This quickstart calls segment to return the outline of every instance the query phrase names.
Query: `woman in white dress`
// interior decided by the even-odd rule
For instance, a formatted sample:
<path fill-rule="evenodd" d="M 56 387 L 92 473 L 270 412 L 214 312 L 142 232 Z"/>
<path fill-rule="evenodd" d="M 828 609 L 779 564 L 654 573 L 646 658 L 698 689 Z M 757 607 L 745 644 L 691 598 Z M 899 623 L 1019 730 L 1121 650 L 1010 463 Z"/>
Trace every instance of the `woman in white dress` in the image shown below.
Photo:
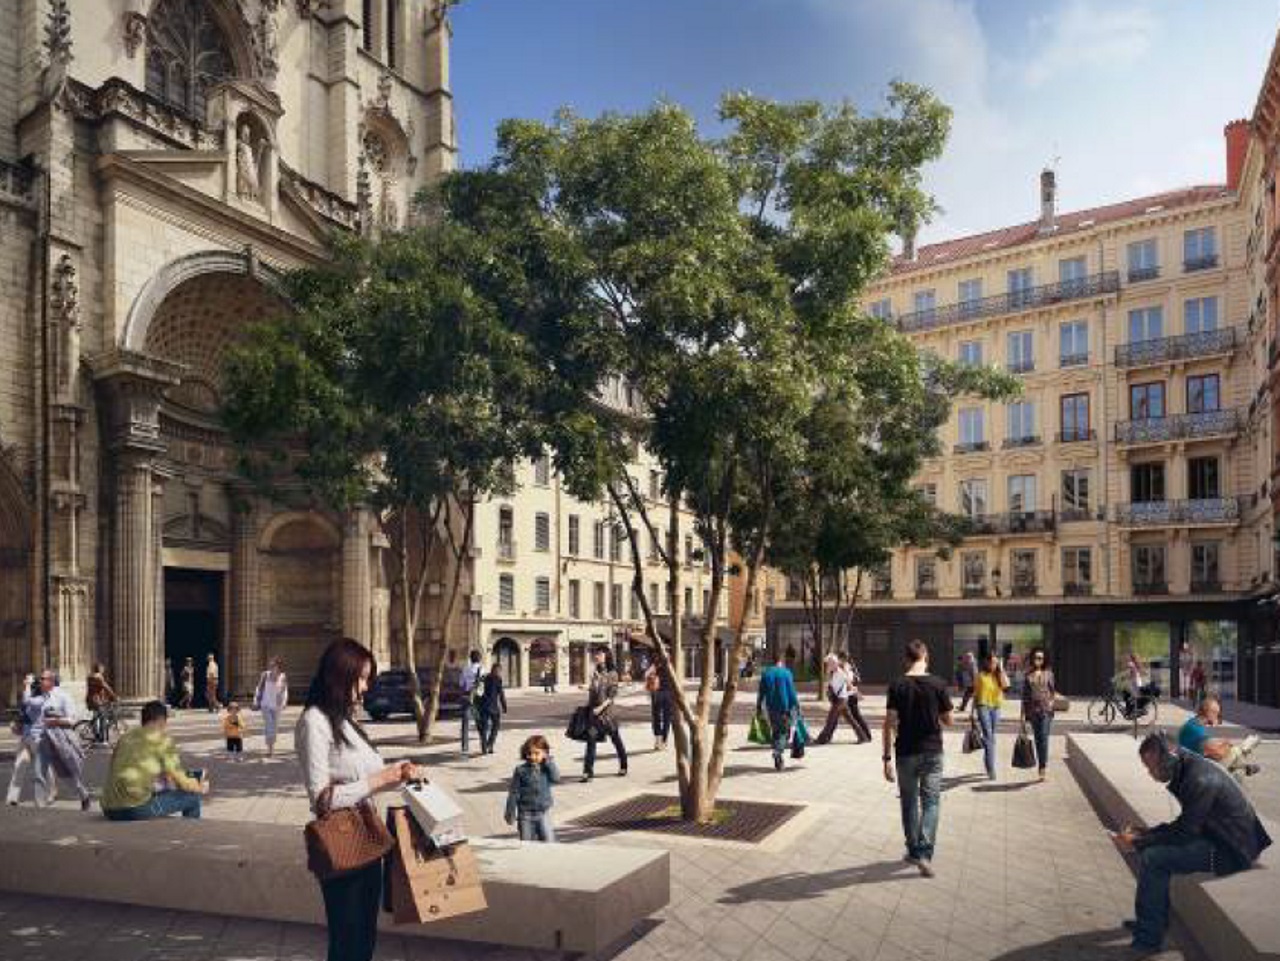
<path fill-rule="evenodd" d="M 281 657 L 274 657 L 267 670 L 262 673 L 255 692 L 254 701 L 254 708 L 262 713 L 264 733 L 268 757 L 272 757 L 277 736 L 279 715 L 288 703 L 288 680 L 284 670 L 284 663 Z"/>

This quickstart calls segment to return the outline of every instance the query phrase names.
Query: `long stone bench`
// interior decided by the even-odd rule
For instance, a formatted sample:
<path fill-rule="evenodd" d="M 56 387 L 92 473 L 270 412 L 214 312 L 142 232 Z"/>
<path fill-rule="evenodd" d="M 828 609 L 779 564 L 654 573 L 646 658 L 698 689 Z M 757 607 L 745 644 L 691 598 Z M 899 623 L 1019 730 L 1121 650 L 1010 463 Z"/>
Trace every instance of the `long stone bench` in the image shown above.
<path fill-rule="evenodd" d="M 1175 878 L 1171 891 L 1174 913 L 1210 961 L 1255 961 L 1280 959 L 1280 850 L 1275 844 L 1262 855 L 1256 868 L 1227 877 L 1199 874 Z M 1148 774 L 1137 755 L 1137 741 L 1125 735 L 1069 733 L 1066 738 L 1073 769 L 1104 815 L 1117 826 L 1126 822 L 1145 827 L 1174 819 L 1178 813 L 1178 802 Z M 1280 829 L 1264 819 L 1265 827 L 1280 846 Z"/>
<path fill-rule="evenodd" d="M 95 814 L 22 808 L 0 812 L 0 890 L 296 923 L 323 924 L 323 908 L 318 888 L 306 867 L 300 827 L 283 825 L 171 819 L 133 823 L 110 822 Z M 479 839 L 473 842 L 484 880 L 488 910 L 427 925 L 396 925 L 383 913 L 383 927 L 398 934 L 587 954 L 602 951 L 626 936 L 636 924 L 668 904 L 670 893 L 670 865 L 667 851 L 597 844 L 522 845 L 517 841 Z"/>

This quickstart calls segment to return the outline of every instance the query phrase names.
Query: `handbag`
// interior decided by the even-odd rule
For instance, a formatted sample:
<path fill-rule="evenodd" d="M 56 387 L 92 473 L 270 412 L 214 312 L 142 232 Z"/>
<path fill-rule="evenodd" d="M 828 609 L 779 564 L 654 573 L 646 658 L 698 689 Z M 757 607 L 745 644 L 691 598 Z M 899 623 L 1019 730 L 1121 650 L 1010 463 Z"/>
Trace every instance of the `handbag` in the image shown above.
<path fill-rule="evenodd" d="M 971 717 L 969 728 L 966 732 L 963 742 L 963 752 L 967 754 L 983 750 L 985 747 L 985 739 L 983 734 L 976 721 L 976 718 Z"/>
<path fill-rule="evenodd" d="M 584 705 L 575 709 L 571 717 L 565 732 L 566 738 L 574 741 L 585 742 L 594 739 L 594 729 L 592 712 L 590 708 Z"/>
<path fill-rule="evenodd" d="M 1071 706 L 1070 700 L 1064 696 L 1060 695 L 1055 695 L 1053 699 L 1053 709 L 1054 713 L 1063 713 L 1069 711 Z"/>
<path fill-rule="evenodd" d="M 748 733 L 748 741 L 753 744 L 768 745 L 772 744 L 772 734 L 768 720 L 761 712 L 757 712 L 752 718 Z"/>
<path fill-rule="evenodd" d="M 317 817 L 304 827 L 308 869 L 321 881 L 363 869 L 380 860 L 392 850 L 394 840 L 372 804 L 363 802 L 353 807 L 332 809 L 330 805 L 333 785 L 322 791 L 317 801 Z"/>
<path fill-rule="evenodd" d="M 793 739 L 799 740 L 802 746 L 810 742 L 811 738 L 810 736 L 802 714 L 798 708 L 793 713 Z"/>
<path fill-rule="evenodd" d="M 1028 769 L 1036 766 L 1037 762 L 1034 742 L 1023 727 L 1015 741 L 1012 762 L 1014 768 Z"/>

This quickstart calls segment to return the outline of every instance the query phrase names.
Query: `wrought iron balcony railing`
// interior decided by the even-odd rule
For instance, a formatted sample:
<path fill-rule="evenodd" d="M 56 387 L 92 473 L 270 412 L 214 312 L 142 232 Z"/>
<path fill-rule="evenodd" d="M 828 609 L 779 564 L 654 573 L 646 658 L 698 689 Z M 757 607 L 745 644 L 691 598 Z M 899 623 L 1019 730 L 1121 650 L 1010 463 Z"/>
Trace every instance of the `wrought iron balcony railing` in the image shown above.
<path fill-rule="evenodd" d="M 1184 261 L 1184 272 L 1188 273 L 1208 269 L 1216 268 L 1219 263 L 1219 256 L 1215 253 L 1195 258 L 1191 258 Z"/>
<path fill-rule="evenodd" d="M 906 313 L 898 319 L 899 329 L 906 333 L 922 331 L 962 322 L 1032 309 L 1061 302 L 1092 297 L 1118 292 L 1120 284 L 1118 271 L 1107 271 L 1082 278 L 1034 287 L 1024 290 Z"/>
<path fill-rule="evenodd" d="M 1167 581 L 1135 581 L 1132 586 L 1133 593 L 1136 595 L 1166 595 L 1169 593 Z"/>
<path fill-rule="evenodd" d="M 979 536 L 1004 535 L 1048 532 L 1055 529 L 1056 517 L 1053 511 L 1028 511 L 1024 512 L 995 513 L 974 515 L 968 518 L 970 525 L 969 536 Z"/>
<path fill-rule="evenodd" d="M 972 584 L 968 585 L 964 585 L 962 589 L 962 596 L 967 599 L 982 598 L 986 596 L 987 592 L 985 585 L 977 584 Z"/>
<path fill-rule="evenodd" d="M 1225 587 L 1219 578 L 1213 580 L 1192 580 L 1190 583 L 1190 593 L 1221 593 Z"/>
<path fill-rule="evenodd" d="M 940 595 L 937 586 L 931 586 L 917 585 L 915 592 L 915 596 L 920 599 L 936 599 Z"/>
<path fill-rule="evenodd" d="M 1123 344 L 1116 347 L 1115 364 L 1121 367 L 1132 367 L 1178 360 L 1233 353 L 1240 342 L 1236 327 L 1229 327 L 1213 330 Z"/>
<path fill-rule="evenodd" d="M 1163 442 L 1181 439 L 1193 439 L 1218 436 L 1232 436 L 1238 433 L 1240 428 L 1240 411 L 1234 408 L 1187 414 L 1178 414 L 1160 418 L 1148 418 L 1121 422 L 1116 424 L 1115 438 L 1118 443 L 1132 445 Z"/>
<path fill-rule="evenodd" d="M 1086 351 L 1081 353 L 1064 354 L 1060 355 L 1059 364 L 1060 368 L 1087 366 L 1089 361 L 1089 355 Z"/>
<path fill-rule="evenodd" d="M 1093 584 L 1089 582 L 1066 582 L 1063 586 L 1064 596 L 1073 597 L 1091 596 L 1093 592 Z"/>
<path fill-rule="evenodd" d="M 1096 441 L 1096 431 L 1090 427 L 1083 429 L 1077 429 L 1058 432 L 1056 437 L 1057 443 L 1074 443 L 1091 442 Z"/>
<path fill-rule="evenodd" d="M 1145 526 L 1171 526 L 1195 524 L 1235 524 L 1240 520 L 1240 501 L 1236 496 L 1223 498 L 1140 502 L 1117 505 L 1115 509 L 1116 522 L 1124 526 L 1140 527 Z"/>
<path fill-rule="evenodd" d="M 1158 278 L 1160 271 L 1159 266 L 1151 266 L 1149 267 L 1130 267 L 1128 271 L 1128 281 L 1131 283 L 1137 283 Z"/>
<path fill-rule="evenodd" d="M 986 441 L 971 442 L 959 443 L 955 445 L 954 450 L 955 454 L 965 454 L 970 453 L 985 452 L 990 450 L 990 444 Z"/>
<path fill-rule="evenodd" d="M 1014 583 L 1011 587 L 1011 594 L 1015 597 L 1026 597 L 1035 596 L 1038 592 L 1038 585 L 1033 581 L 1028 582 Z"/>
<path fill-rule="evenodd" d="M 1018 374 L 1033 372 L 1035 369 L 1035 364 L 1034 359 L 1020 359 L 1009 361 L 1007 365 L 1008 372 Z"/>
<path fill-rule="evenodd" d="M 1009 437 L 1004 440 L 1003 445 L 1003 449 L 1011 449 L 1038 446 L 1043 442 L 1038 435 L 1027 435 L 1018 437 Z"/>
<path fill-rule="evenodd" d="M 1091 521 L 1096 519 L 1101 520 L 1101 511 L 1096 513 L 1090 509 L 1084 508 L 1067 508 L 1059 511 L 1057 515 L 1058 522 L 1063 523 Z"/>

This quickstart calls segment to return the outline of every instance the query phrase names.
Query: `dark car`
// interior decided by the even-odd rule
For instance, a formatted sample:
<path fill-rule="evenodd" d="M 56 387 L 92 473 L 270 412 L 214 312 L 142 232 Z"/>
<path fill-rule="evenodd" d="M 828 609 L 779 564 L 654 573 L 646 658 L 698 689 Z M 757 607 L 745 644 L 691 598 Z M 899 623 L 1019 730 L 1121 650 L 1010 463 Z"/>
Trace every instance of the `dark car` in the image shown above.
<path fill-rule="evenodd" d="M 413 712 L 410 671 L 401 668 L 382 671 L 374 679 L 364 697 L 364 709 L 373 721 L 382 721 L 393 715 L 406 715 L 412 717 Z M 467 699 L 459 685 L 446 674 L 442 686 L 439 714 L 444 715 L 458 715 Z M 418 668 L 418 676 L 425 703 L 431 684 L 431 671 L 426 668 Z"/>

